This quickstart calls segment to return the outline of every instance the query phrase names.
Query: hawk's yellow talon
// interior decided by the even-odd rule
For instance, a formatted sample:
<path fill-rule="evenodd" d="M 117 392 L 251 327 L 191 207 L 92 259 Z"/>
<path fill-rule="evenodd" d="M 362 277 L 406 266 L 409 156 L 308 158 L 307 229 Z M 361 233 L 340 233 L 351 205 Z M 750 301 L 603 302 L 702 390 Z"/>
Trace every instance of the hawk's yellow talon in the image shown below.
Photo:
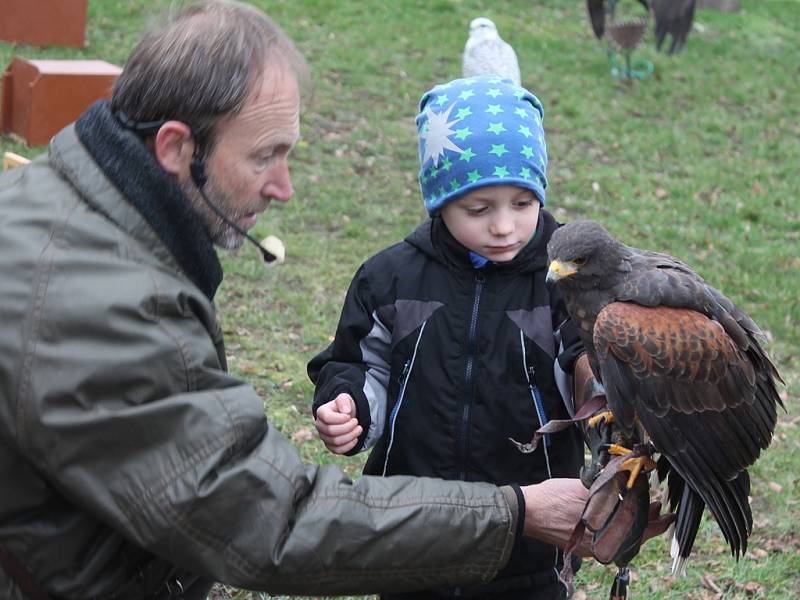
<path fill-rule="evenodd" d="M 648 457 L 642 456 L 643 457 L 633 458 L 626 460 L 620 465 L 619 470 L 629 470 L 630 474 L 626 485 L 627 489 L 632 489 L 636 479 L 642 470 L 646 472 L 656 468 L 656 463 Z"/>
<path fill-rule="evenodd" d="M 623 456 L 630 454 L 632 450 L 618 444 L 614 443 L 608 446 L 608 452 L 610 455 Z"/>
<path fill-rule="evenodd" d="M 587 424 L 591 427 L 596 427 L 604 418 L 606 425 L 614 421 L 614 416 L 612 412 L 608 410 L 601 412 L 594 416 L 588 419 Z"/>

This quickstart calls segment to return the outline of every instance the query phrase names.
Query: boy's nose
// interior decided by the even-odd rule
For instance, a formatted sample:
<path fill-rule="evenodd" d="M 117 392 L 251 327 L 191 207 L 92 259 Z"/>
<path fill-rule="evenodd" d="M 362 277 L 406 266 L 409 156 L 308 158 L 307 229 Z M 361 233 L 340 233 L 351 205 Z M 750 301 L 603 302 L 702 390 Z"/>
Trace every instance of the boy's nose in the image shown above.
<path fill-rule="evenodd" d="M 504 236 L 514 232 L 514 225 L 513 218 L 505 211 L 500 211 L 490 225 L 490 234 L 497 236 Z"/>

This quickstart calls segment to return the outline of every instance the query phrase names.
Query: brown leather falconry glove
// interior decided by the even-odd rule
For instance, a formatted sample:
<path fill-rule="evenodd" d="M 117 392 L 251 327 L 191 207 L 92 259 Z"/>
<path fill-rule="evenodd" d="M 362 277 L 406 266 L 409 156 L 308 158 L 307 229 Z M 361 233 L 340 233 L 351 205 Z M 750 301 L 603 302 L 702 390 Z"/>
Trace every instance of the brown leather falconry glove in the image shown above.
<path fill-rule="evenodd" d="M 597 561 L 603 564 L 614 562 L 619 568 L 609 597 L 613 600 L 626 598 L 628 576 L 627 565 L 638 553 L 641 545 L 648 536 L 662 534 L 674 519 L 674 514 L 660 515 L 661 503 L 650 503 L 650 489 L 647 472 L 655 467 L 648 446 L 640 443 L 629 449 L 630 441 L 623 439 L 613 421 L 606 415 L 590 421 L 587 417 L 608 409 L 602 384 L 592 374 L 587 356 L 583 354 L 575 365 L 575 401 L 582 404 L 577 410 L 576 417 L 584 417 L 579 423 L 591 455 L 591 462 L 581 470 L 581 480 L 591 492 L 580 521 L 576 526 L 565 554 L 569 555 L 582 538 L 585 530 L 592 532 L 591 550 Z M 571 579 L 571 562 L 565 557 L 565 566 L 561 576 L 568 584 Z"/>
<path fill-rule="evenodd" d="M 524 444 L 511 440 L 522 453 L 532 452 L 545 433 L 554 433 L 576 424 L 581 430 L 585 441 L 591 452 L 590 463 L 581 469 L 581 480 L 590 493 L 582 515 L 565 550 L 564 568 L 560 576 L 571 590 L 572 574 L 569 557 L 581 541 L 586 530 L 592 533 L 591 550 L 596 559 L 603 564 L 614 562 L 620 569 L 612 591 L 612 598 L 625 598 L 627 564 L 637 555 L 643 540 L 663 532 L 674 519 L 674 515 L 660 515 L 660 503 L 650 503 L 649 486 L 646 472 L 655 466 L 648 456 L 649 450 L 643 443 L 628 449 L 613 421 L 606 416 L 590 421 L 590 417 L 608 410 L 603 386 L 593 375 L 585 353 L 576 361 L 574 373 L 574 388 L 575 416 L 570 420 L 551 421 L 536 431 L 530 443 Z M 644 468 L 634 470 L 631 465 L 642 458 Z"/>
<path fill-rule="evenodd" d="M 589 490 L 594 481 L 609 459 L 608 448 L 612 441 L 612 423 L 608 423 L 606 419 L 602 419 L 594 426 L 589 426 L 587 419 L 602 410 L 607 410 L 607 406 L 604 388 L 591 371 L 587 355 L 583 354 L 577 359 L 574 370 L 574 400 L 576 412 L 575 418 L 591 454 L 591 461 L 582 468 L 580 476 L 582 482 Z"/>

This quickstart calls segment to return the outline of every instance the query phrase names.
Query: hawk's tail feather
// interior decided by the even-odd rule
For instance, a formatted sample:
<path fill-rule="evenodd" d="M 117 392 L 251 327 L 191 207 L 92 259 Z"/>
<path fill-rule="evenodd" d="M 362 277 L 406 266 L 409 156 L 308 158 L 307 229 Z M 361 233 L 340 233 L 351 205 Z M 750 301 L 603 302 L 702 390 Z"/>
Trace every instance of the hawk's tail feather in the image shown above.
<path fill-rule="evenodd" d="M 677 537 L 679 549 L 687 558 L 696 534 L 696 527 L 691 526 L 699 517 L 695 514 L 696 510 L 694 505 L 697 499 L 707 505 L 730 547 L 732 555 L 737 558 L 746 551 L 747 539 L 752 529 L 752 515 L 748 501 L 750 484 L 748 472 L 742 471 L 730 480 L 720 479 L 702 460 L 686 460 L 679 474 L 685 481 L 678 505 L 678 522 L 685 522 L 680 529 L 676 526 L 676 532 L 683 531 L 688 532 Z"/>
<path fill-rule="evenodd" d="M 688 486 L 684 485 L 682 494 L 679 504 L 671 551 L 671 555 L 673 559 L 672 568 L 672 575 L 685 575 L 686 564 L 691 551 L 699 529 L 702 515 L 705 505 L 701 497 Z"/>
<path fill-rule="evenodd" d="M 752 514 L 748 499 L 750 487 L 750 481 L 748 471 L 742 471 L 735 480 L 724 482 L 723 489 L 713 491 L 714 499 L 707 503 L 731 549 L 731 554 L 737 559 L 746 552 L 748 538 L 752 530 Z"/>

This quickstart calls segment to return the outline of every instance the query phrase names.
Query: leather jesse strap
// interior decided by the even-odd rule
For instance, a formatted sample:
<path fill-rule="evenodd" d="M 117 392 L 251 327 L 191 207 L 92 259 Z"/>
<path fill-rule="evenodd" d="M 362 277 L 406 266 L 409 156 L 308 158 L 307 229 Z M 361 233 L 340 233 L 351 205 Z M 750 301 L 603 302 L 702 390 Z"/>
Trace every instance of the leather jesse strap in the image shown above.
<path fill-rule="evenodd" d="M 44 590 L 27 570 L 15 557 L 2 547 L 0 547 L 0 564 L 6 572 L 26 596 L 31 600 L 51 600 L 50 595 Z"/>

